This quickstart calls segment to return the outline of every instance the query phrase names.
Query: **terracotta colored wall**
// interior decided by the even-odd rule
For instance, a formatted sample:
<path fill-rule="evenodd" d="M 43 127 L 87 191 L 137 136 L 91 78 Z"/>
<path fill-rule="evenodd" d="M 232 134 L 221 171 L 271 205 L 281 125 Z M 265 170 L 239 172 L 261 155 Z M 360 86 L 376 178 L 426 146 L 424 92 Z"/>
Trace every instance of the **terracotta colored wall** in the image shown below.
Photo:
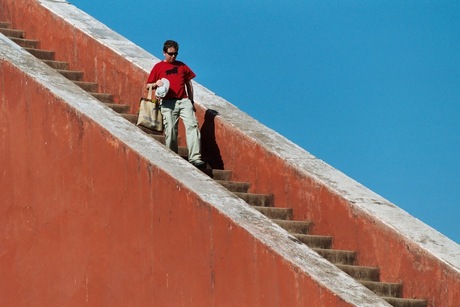
<path fill-rule="evenodd" d="M 56 60 L 68 62 L 71 70 L 82 70 L 84 74 L 84 81 L 98 82 L 101 92 L 113 94 L 116 102 L 133 105 L 132 113 L 137 113 L 139 99 L 143 94 L 143 89 L 147 76 L 145 72 L 120 56 L 115 55 L 103 45 L 95 43 L 93 39 L 41 6 L 38 1 L 20 0 L 16 1 L 3 0 L 1 16 L 5 16 L 5 20 L 11 21 L 19 29 L 25 30 L 27 38 L 40 40 L 40 48 L 47 50 L 52 50 L 56 52 Z"/>
<path fill-rule="evenodd" d="M 357 251 L 359 264 L 380 267 L 381 281 L 392 282 L 403 282 L 403 297 L 427 298 L 432 306 L 453 306 L 460 302 L 460 276 L 458 272 L 406 239 L 399 233 L 380 223 L 375 218 L 356 209 L 339 194 L 330 190 L 323 184 L 294 168 L 281 159 L 241 133 L 237 133 L 217 116 L 215 126 L 215 132 L 221 155 L 227 169 L 233 169 L 238 180 L 252 182 L 251 190 L 258 193 L 274 193 L 276 207 L 289 207 L 294 209 L 294 219 L 314 221 L 313 234 L 333 235 L 334 239 L 333 246 L 337 249 L 348 249 Z"/>
<path fill-rule="evenodd" d="M 0 161 L 0 194 L 2 198 L 0 208 L 0 272 L 0 306 L 238 306 L 349 306 L 339 298 L 318 285 L 259 242 L 165 173 L 143 159 L 102 128 L 55 97 L 46 89 L 7 62 L 0 61 L 1 142 Z M 10 90 L 27 86 L 27 91 Z"/>
<path fill-rule="evenodd" d="M 210 119 L 209 130 L 203 129 L 204 150 L 217 161 L 223 161 L 226 169 L 233 169 L 236 179 L 252 182 L 252 191 L 260 193 L 274 193 L 277 206 L 294 208 L 295 219 L 312 219 L 314 223 L 314 233 L 333 235 L 335 248 L 356 250 L 359 254 L 359 262 L 363 265 L 375 265 L 381 267 L 382 279 L 386 281 L 404 281 L 404 296 L 409 297 L 421 297 L 429 299 L 432 304 L 437 306 L 452 305 L 460 300 L 460 291 L 453 291 L 460 288 L 459 274 L 434 257 L 421 250 L 394 230 L 382 224 L 354 207 L 340 195 L 332 191 L 326 186 L 289 165 L 282 159 L 247 136 L 237 131 L 221 117 Z M 65 60 L 73 63 L 74 67 L 84 69 L 88 79 L 94 77 L 107 92 L 116 93 L 121 101 L 137 102 L 142 91 L 137 85 L 145 82 L 146 72 L 134 66 L 115 53 L 82 34 L 59 18 L 51 15 L 33 1 L 1 1 L 9 4 L 1 14 L 8 17 L 33 36 L 41 37 L 43 47 L 56 50 L 59 56 L 65 55 Z M 94 158 L 86 151 L 92 151 L 92 146 L 86 145 L 81 148 L 81 155 L 87 155 L 87 160 L 98 159 L 103 164 L 105 157 Z M 25 181 L 34 182 L 28 176 L 37 174 L 30 165 L 29 170 L 24 169 L 22 173 Z M 197 105 L 199 121 L 204 125 L 206 116 L 204 109 Z M 120 143 L 115 151 L 124 159 L 130 153 L 120 150 L 124 147 Z M 218 151 L 206 149 L 211 139 Z M 84 188 L 94 183 L 84 181 L 82 176 L 80 185 Z M 133 171 L 124 166 L 126 172 Z M 111 169 L 104 169 L 110 173 Z M 37 158 L 35 162 L 42 161 Z"/>

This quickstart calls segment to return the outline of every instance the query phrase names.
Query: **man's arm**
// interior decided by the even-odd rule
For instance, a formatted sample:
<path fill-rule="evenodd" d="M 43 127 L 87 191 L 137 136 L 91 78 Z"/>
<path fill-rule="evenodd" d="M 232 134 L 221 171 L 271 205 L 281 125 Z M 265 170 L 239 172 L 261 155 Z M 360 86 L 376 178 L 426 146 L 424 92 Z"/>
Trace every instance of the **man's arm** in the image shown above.
<path fill-rule="evenodd" d="M 192 81 L 190 80 L 185 83 L 187 92 L 187 94 L 189 98 L 192 102 L 193 104 L 194 99 L 193 90 Z"/>

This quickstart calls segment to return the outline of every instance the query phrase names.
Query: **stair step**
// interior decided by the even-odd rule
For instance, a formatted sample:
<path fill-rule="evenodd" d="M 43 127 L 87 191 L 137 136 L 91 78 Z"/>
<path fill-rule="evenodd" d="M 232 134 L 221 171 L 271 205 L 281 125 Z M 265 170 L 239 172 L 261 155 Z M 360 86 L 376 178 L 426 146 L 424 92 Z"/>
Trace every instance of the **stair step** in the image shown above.
<path fill-rule="evenodd" d="M 244 200 L 249 204 L 255 206 L 272 207 L 274 204 L 274 195 L 272 194 L 260 194 L 248 193 L 234 192 L 237 196 Z"/>
<path fill-rule="evenodd" d="M 44 63 L 53 68 L 59 70 L 57 69 L 63 70 L 67 70 L 69 65 L 68 64 L 67 62 L 58 61 L 52 60 L 43 60 Z"/>
<path fill-rule="evenodd" d="M 93 92 L 89 92 L 89 94 L 90 94 L 94 97 L 100 101 L 104 103 L 113 103 L 114 99 L 113 95 L 112 94 L 102 93 Z M 136 121 L 137 123 L 137 119 L 136 117 Z"/>
<path fill-rule="evenodd" d="M 40 44 L 38 40 L 25 39 L 21 38 L 17 38 L 11 37 L 10 39 L 14 42 L 20 46 L 24 48 L 38 49 Z"/>
<path fill-rule="evenodd" d="M 384 300 L 390 304 L 395 307 L 427 307 L 428 305 L 426 300 L 420 299 L 397 298 L 391 297 L 382 297 Z"/>
<path fill-rule="evenodd" d="M 42 60 L 54 60 L 55 58 L 55 53 L 54 51 L 38 49 L 30 48 L 23 48 L 27 51 L 36 57 Z"/>
<path fill-rule="evenodd" d="M 9 28 L 11 25 L 11 23 L 10 22 L 0 21 L 0 28 L 5 29 Z"/>
<path fill-rule="evenodd" d="M 336 264 L 337 267 L 352 277 L 357 280 L 366 281 L 379 281 L 380 279 L 380 271 L 378 267 L 360 266 L 356 265 Z"/>
<path fill-rule="evenodd" d="M 165 143 L 164 136 L 165 135 L 149 134 L 148 136 L 157 141 L 163 144 Z"/>
<path fill-rule="evenodd" d="M 402 284 L 400 283 L 390 283 L 374 281 L 364 281 L 358 280 L 359 282 L 375 293 L 380 296 L 401 298 L 402 296 Z"/>
<path fill-rule="evenodd" d="M 80 71 L 66 70 L 57 69 L 58 72 L 65 77 L 70 80 L 75 81 L 81 81 L 83 78 L 84 72 Z"/>
<path fill-rule="evenodd" d="M 161 144 L 165 144 L 164 137 L 163 133 L 161 132 L 155 131 L 145 127 L 141 126 L 136 126 L 140 129 L 146 133 L 150 136 L 161 136 L 162 138 Z M 122 113 L 121 116 L 124 117 L 125 117 L 126 113 Z M 136 121 L 134 124 L 138 123 L 137 122 L 137 118 Z"/>
<path fill-rule="evenodd" d="M 138 116 L 137 114 L 121 114 L 121 116 L 127 120 L 132 123 L 137 124 Z M 151 129 L 145 128 L 149 130 Z M 146 127 L 141 127 L 144 128 Z M 143 128 L 142 130 L 144 130 Z"/>
<path fill-rule="evenodd" d="M 352 251 L 330 249 L 333 238 L 329 236 L 313 235 L 308 234 L 312 222 L 306 221 L 292 221 L 293 210 L 289 208 L 274 208 L 274 194 L 261 194 L 247 193 L 251 183 L 245 182 L 237 182 L 231 181 L 232 172 L 228 170 L 212 170 L 208 169 L 204 170 L 220 184 L 237 195 L 251 205 L 257 210 L 268 217 L 303 243 L 311 247 L 319 254 L 334 264 L 392 305 L 398 307 L 427 307 L 427 300 L 402 298 L 402 283 L 379 282 L 379 268 L 352 265 L 356 260 L 356 252 Z M 117 104 L 113 103 L 113 95 L 98 93 L 99 85 L 93 82 L 82 82 L 84 73 L 80 71 L 70 71 L 66 62 L 55 61 L 55 52 L 53 51 L 39 49 L 40 41 L 24 38 L 25 32 L 21 30 L 10 29 L 11 24 L 7 22 L 0 22 L 0 32 L 11 39 L 17 44 L 39 59 L 43 60 L 46 64 L 55 69 L 62 75 L 70 80 L 120 114 L 129 121 L 136 124 L 138 116 L 126 113 L 130 111 L 130 105 Z M 146 128 L 151 137 L 164 144 L 164 135 Z M 179 152 L 181 156 L 187 157 L 187 148 L 180 147 Z"/>
<path fill-rule="evenodd" d="M 105 105 L 106 105 L 115 111 L 115 112 L 120 113 L 128 113 L 130 109 L 130 106 L 125 104 L 106 103 L 105 103 Z"/>
<path fill-rule="evenodd" d="M 232 171 L 230 170 L 223 170 L 217 169 L 214 169 L 210 170 L 206 170 L 205 173 L 206 173 L 212 178 L 216 180 L 227 180 L 227 181 L 231 180 L 232 175 Z"/>
<path fill-rule="evenodd" d="M 178 155 L 187 160 L 188 160 L 188 148 L 185 146 L 178 146 Z"/>
<path fill-rule="evenodd" d="M 272 219 L 273 222 L 277 224 L 290 233 L 295 234 L 308 234 L 309 230 L 310 227 L 312 223 L 309 221 L 302 221 L 288 220 L 276 219 Z"/>
<path fill-rule="evenodd" d="M 293 236 L 303 243 L 312 248 L 329 249 L 331 248 L 333 238 L 330 236 L 313 235 L 299 234 L 293 234 Z"/>
<path fill-rule="evenodd" d="M 247 193 L 248 190 L 250 186 L 250 183 L 246 182 L 225 181 L 222 180 L 215 180 L 215 181 L 223 186 L 227 189 L 232 192 L 238 192 Z"/>
<path fill-rule="evenodd" d="M 334 264 L 354 264 L 356 260 L 356 251 L 340 250 L 327 249 L 317 248 L 313 248 L 316 252 L 329 261 Z"/>
<path fill-rule="evenodd" d="M 5 28 L 0 28 L 0 33 L 1 33 L 10 38 L 24 38 L 24 31 L 20 30 Z"/>
<path fill-rule="evenodd" d="M 271 219 L 282 220 L 288 220 L 292 219 L 293 213 L 293 209 L 291 208 L 268 207 L 257 206 L 253 206 L 253 209 L 254 208 L 266 216 Z"/>
<path fill-rule="evenodd" d="M 98 83 L 92 82 L 76 81 L 72 81 L 81 88 L 88 92 L 93 93 L 97 93 L 98 91 L 99 86 Z"/>

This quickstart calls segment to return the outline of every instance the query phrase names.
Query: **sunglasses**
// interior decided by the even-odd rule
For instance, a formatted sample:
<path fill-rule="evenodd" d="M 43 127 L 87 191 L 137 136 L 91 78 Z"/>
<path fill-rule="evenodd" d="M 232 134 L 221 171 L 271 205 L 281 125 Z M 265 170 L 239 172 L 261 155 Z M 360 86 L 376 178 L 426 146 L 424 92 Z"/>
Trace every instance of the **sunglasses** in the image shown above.
<path fill-rule="evenodd" d="M 170 56 L 177 56 L 178 54 L 178 52 L 165 52 Z"/>

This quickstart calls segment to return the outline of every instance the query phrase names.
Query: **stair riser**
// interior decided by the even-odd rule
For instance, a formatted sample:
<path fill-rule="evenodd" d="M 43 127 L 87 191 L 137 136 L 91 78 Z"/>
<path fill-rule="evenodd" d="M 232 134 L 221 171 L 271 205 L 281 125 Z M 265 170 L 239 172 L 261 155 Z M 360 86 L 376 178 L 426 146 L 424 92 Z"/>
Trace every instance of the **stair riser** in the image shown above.
<path fill-rule="evenodd" d="M 298 221 L 291 221 L 277 220 L 272 221 L 274 222 L 287 231 L 292 234 L 303 234 L 307 235 L 309 233 L 309 229 L 311 224 L 310 222 Z"/>
<path fill-rule="evenodd" d="M 252 194 L 242 193 L 236 192 L 235 194 L 239 197 L 241 198 L 249 204 L 253 206 L 272 207 L 274 204 L 274 199 L 273 195 L 267 194 Z"/>
<path fill-rule="evenodd" d="M 84 90 L 91 93 L 97 93 L 98 91 L 98 87 L 99 87 L 97 83 L 84 82 L 78 81 L 74 81 L 74 83 Z"/>
<path fill-rule="evenodd" d="M 81 81 L 83 78 L 83 72 L 76 71 L 62 70 L 58 70 L 59 73 L 68 79 L 74 81 Z"/>
<path fill-rule="evenodd" d="M 380 279 L 380 273 L 378 268 L 365 267 L 357 266 L 353 266 L 337 265 L 339 269 L 343 270 L 346 273 L 355 279 L 365 281 L 379 281 Z"/>
<path fill-rule="evenodd" d="M 228 170 L 212 170 L 211 174 L 210 174 L 213 179 L 218 180 L 223 180 L 227 181 L 231 180 L 232 176 L 232 172 Z"/>
<path fill-rule="evenodd" d="M 128 105 L 114 104 L 106 103 L 106 105 L 116 112 L 119 113 L 128 113 L 130 110 L 130 106 Z"/>
<path fill-rule="evenodd" d="M 124 118 L 130 122 L 134 124 L 136 124 L 138 119 L 138 115 L 130 114 L 122 114 L 123 119 Z M 144 130 L 143 128 L 142 130 Z"/>
<path fill-rule="evenodd" d="M 227 189 L 232 192 L 238 192 L 247 193 L 249 188 L 249 184 L 247 183 L 236 182 L 228 181 L 218 181 L 218 183 L 225 187 Z"/>
<path fill-rule="evenodd" d="M 356 259 L 356 253 L 347 251 L 329 250 L 319 250 L 315 249 L 318 253 L 319 254 L 329 261 L 334 264 L 344 264 L 351 265 L 355 263 Z"/>
<path fill-rule="evenodd" d="M 30 40 L 18 38 L 11 38 L 12 42 L 13 41 L 20 46 L 24 48 L 38 49 L 39 47 L 39 41 L 34 40 Z"/>
<path fill-rule="evenodd" d="M 384 298 L 385 300 L 393 306 L 396 307 L 427 307 L 428 305 L 426 301 L 425 300 L 411 299 L 391 298 Z"/>
<path fill-rule="evenodd" d="M 402 296 L 402 288 L 401 284 L 397 284 L 377 283 L 373 283 L 375 282 L 370 283 L 362 282 L 364 283 L 362 284 L 375 293 L 380 296 L 389 297 L 401 298 Z"/>
<path fill-rule="evenodd" d="M 0 21 L 0 28 L 2 29 L 6 29 L 10 27 L 11 25 L 12 24 L 8 22 L 4 22 Z"/>
<path fill-rule="evenodd" d="M 188 160 L 188 148 L 185 146 L 179 146 L 178 149 L 178 155 L 187 160 Z"/>
<path fill-rule="evenodd" d="M 69 63 L 64 62 L 49 60 L 43 60 L 44 63 L 53 68 L 57 70 L 67 70 L 69 65 L 67 64 Z"/>
<path fill-rule="evenodd" d="M 100 101 L 106 103 L 113 103 L 114 100 L 113 95 L 109 94 L 101 93 L 96 93 L 92 92 L 91 95 Z M 137 118 L 136 121 L 137 123 Z"/>
<path fill-rule="evenodd" d="M 165 144 L 165 139 L 163 135 L 150 134 L 149 136 L 159 142 L 163 144 Z"/>
<path fill-rule="evenodd" d="M 39 49 L 25 48 L 27 51 L 36 57 L 42 60 L 54 60 L 55 58 L 55 52 L 53 51 L 43 50 Z"/>
<path fill-rule="evenodd" d="M 312 248 L 318 248 L 327 249 L 331 248 L 332 244 L 332 238 L 330 237 L 324 236 L 312 236 L 305 235 L 301 236 L 297 236 L 295 237 L 303 243 Z"/>
<path fill-rule="evenodd" d="M 1 33 L 8 37 L 13 38 L 24 38 L 24 31 L 11 29 L 1 28 L 0 29 L 0 33 Z"/>
<path fill-rule="evenodd" d="M 285 220 L 289 220 L 292 219 L 293 213 L 292 209 L 288 208 L 280 208 L 260 207 L 255 207 L 256 211 L 257 210 L 266 216 L 271 219 Z"/>

